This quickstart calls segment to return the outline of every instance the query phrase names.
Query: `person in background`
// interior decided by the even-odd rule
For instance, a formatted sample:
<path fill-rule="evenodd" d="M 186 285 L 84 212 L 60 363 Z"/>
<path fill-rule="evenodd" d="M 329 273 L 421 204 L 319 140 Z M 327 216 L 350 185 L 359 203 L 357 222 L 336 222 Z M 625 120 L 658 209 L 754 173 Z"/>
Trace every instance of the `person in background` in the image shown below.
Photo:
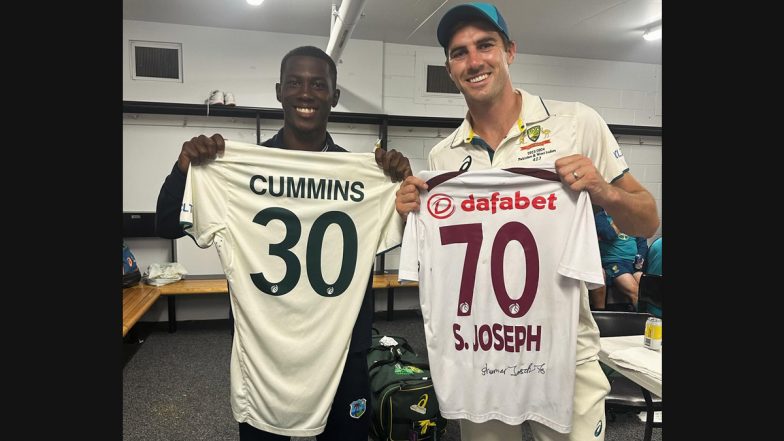
<path fill-rule="evenodd" d="M 606 284 L 600 287 L 592 290 L 588 290 L 590 310 L 594 311 L 600 311 L 606 309 Z"/>
<path fill-rule="evenodd" d="M 309 45 L 294 49 L 285 55 L 280 63 L 280 83 L 276 84 L 276 95 L 283 108 L 283 126 L 276 135 L 262 143 L 263 146 L 303 151 L 346 152 L 347 150 L 336 144 L 326 129 L 331 109 L 337 105 L 340 94 L 337 84 L 337 72 L 335 62 L 321 49 Z M 340 382 L 335 395 L 324 432 L 317 436 L 318 441 L 367 441 L 370 412 L 357 408 L 357 397 L 366 397 L 369 405 L 370 393 L 366 357 L 371 341 L 373 302 L 371 273 L 365 293 L 363 304 L 357 317 L 345 317 L 355 322 L 349 346 L 349 352 L 343 370 L 333 373 L 340 376 Z M 180 207 L 184 193 L 187 173 L 190 165 L 199 165 L 214 160 L 225 148 L 224 137 L 218 133 L 209 137 L 201 135 L 184 142 L 179 156 L 159 193 L 156 214 L 156 231 L 159 236 L 171 239 L 181 238 L 185 234 L 180 224 Z M 376 149 L 376 161 L 395 182 L 411 174 L 409 160 L 395 150 Z M 239 422 L 240 441 L 288 441 L 290 437 L 263 431 L 245 422 Z M 239 370 L 248 370 L 248 366 L 235 366 L 232 359 L 232 383 L 239 381 Z M 233 403 L 232 409 L 241 409 L 246 403 Z M 344 345 L 334 350 L 346 350 Z M 265 326 L 262 322 L 254 326 Z M 278 403 L 279 407 L 288 403 Z"/>
<path fill-rule="evenodd" d="M 649 247 L 643 268 L 643 274 L 662 275 L 662 236 L 654 240 Z"/>
<path fill-rule="evenodd" d="M 540 160 L 553 161 L 560 180 L 573 191 L 588 191 L 593 204 L 601 206 L 612 216 L 620 229 L 636 236 L 651 236 L 656 232 L 659 222 L 653 197 L 631 174 L 614 136 L 596 111 L 580 103 L 547 100 L 513 87 L 509 67 L 517 56 L 517 43 L 511 39 L 507 23 L 493 4 L 476 2 L 459 5 L 446 12 L 439 22 L 437 36 L 446 56 L 446 70 L 466 101 L 468 112 L 460 127 L 435 146 L 429 154 L 429 170 L 478 170 L 491 168 L 536 167 Z M 583 284 L 577 330 L 576 374 L 573 401 L 573 418 L 570 433 L 561 433 L 536 421 L 528 420 L 535 440 L 603 440 L 605 436 L 604 398 L 611 388 L 598 362 L 599 333 L 590 311 L 587 290 Z M 522 439 L 521 424 L 511 425 L 494 418 L 481 423 L 460 419 L 462 441 L 505 441 Z M 396 210 L 405 219 L 412 210 L 419 210 L 419 192 L 427 189 L 427 183 L 415 176 L 409 176 L 402 183 L 396 197 Z"/>
<path fill-rule="evenodd" d="M 638 301 L 639 280 L 642 274 L 643 263 L 648 252 L 647 238 L 630 236 L 620 231 L 606 211 L 602 209 L 595 214 L 595 221 L 602 263 L 605 273 L 605 287 L 599 289 L 604 291 L 609 286 L 614 286 L 629 299 L 629 303 L 636 306 Z"/>
<path fill-rule="evenodd" d="M 650 276 L 654 277 L 658 276 L 659 280 L 651 280 L 647 282 L 655 282 L 648 285 L 648 300 L 655 299 L 658 293 L 658 301 L 661 302 L 661 282 L 660 277 L 662 277 L 662 237 L 660 236 L 651 243 L 642 270 L 646 278 Z M 643 297 L 639 303 L 639 312 L 647 312 L 657 317 L 661 318 L 663 313 L 662 308 L 649 302 Z"/>

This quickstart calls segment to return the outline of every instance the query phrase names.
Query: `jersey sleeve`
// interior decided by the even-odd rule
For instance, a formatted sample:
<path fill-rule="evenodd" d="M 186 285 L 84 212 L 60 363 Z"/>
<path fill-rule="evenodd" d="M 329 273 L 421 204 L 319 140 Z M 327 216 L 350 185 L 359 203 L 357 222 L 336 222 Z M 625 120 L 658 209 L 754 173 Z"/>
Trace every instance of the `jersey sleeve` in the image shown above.
<path fill-rule="evenodd" d="M 569 233 L 567 244 L 558 266 L 558 273 L 564 276 L 585 281 L 588 289 L 595 289 L 605 284 L 601 264 L 597 235 L 589 196 L 587 192 L 583 191 L 579 194 L 573 221 Z"/>
<path fill-rule="evenodd" d="M 180 224 L 188 235 L 192 237 L 197 245 L 202 248 L 208 248 L 213 244 L 216 233 L 225 228 L 226 198 L 226 185 L 221 184 L 220 166 L 215 161 L 207 165 L 193 166 L 189 167 L 180 214 Z"/>
<path fill-rule="evenodd" d="M 413 212 L 409 212 L 403 235 L 399 264 L 399 280 L 419 281 L 419 247 L 420 242 L 418 239 L 418 216 Z"/>
<path fill-rule="evenodd" d="M 404 226 L 402 218 L 396 211 L 395 204 L 396 191 L 399 184 L 390 182 L 384 175 L 386 181 L 383 185 L 387 187 L 382 196 L 379 207 L 379 219 L 382 224 L 380 239 L 376 252 L 378 254 L 385 252 L 401 244 Z"/>
<path fill-rule="evenodd" d="M 585 156 L 591 158 L 598 171 L 600 172 L 607 182 L 612 182 L 622 176 L 629 168 L 615 138 L 606 123 L 596 111 L 588 106 L 580 104 L 579 116 L 582 123 L 578 142 L 583 146 Z"/>

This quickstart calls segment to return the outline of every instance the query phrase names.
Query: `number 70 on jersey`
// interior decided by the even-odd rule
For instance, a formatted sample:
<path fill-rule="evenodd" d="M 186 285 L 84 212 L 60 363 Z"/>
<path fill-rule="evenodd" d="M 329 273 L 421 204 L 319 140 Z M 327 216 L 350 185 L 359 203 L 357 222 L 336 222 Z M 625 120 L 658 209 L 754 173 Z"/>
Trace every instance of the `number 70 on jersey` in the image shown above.
<path fill-rule="evenodd" d="M 529 228 L 520 222 L 512 221 L 501 226 L 493 239 L 490 258 L 489 272 L 495 296 L 499 306 L 506 315 L 513 318 L 522 317 L 529 311 L 537 293 L 539 278 L 539 254 L 535 239 Z M 481 248 L 484 239 L 481 223 L 470 223 L 439 227 L 441 245 L 466 243 L 466 251 L 460 285 L 457 316 L 470 316 L 472 311 L 474 291 Z M 504 256 L 507 245 L 516 240 L 522 247 L 525 254 L 525 282 L 522 294 L 518 299 L 513 299 L 509 296 L 504 279 Z"/>

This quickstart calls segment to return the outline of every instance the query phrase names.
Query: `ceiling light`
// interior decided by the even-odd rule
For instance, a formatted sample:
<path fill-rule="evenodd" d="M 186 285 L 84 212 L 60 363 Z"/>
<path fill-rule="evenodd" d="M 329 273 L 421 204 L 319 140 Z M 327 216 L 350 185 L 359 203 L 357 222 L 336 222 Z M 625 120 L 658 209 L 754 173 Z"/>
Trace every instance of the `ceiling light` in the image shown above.
<path fill-rule="evenodd" d="M 248 4 L 252 5 L 253 6 L 257 6 L 263 3 L 264 0 L 246 0 Z"/>
<path fill-rule="evenodd" d="M 642 37 L 646 40 L 649 41 L 657 40 L 662 38 L 662 24 L 650 28 L 646 30 Z"/>

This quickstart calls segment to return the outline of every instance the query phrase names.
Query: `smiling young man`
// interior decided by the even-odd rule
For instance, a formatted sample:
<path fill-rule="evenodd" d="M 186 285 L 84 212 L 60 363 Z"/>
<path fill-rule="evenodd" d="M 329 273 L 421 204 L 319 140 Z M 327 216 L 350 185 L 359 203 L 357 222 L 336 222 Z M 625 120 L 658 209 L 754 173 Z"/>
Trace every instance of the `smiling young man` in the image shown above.
<path fill-rule="evenodd" d="M 312 421 L 310 415 L 330 408 L 323 431 L 317 437 L 319 441 L 366 441 L 369 428 L 370 388 L 365 354 L 370 346 L 373 308 L 372 275 L 358 288 L 365 290 L 357 316 L 336 314 L 331 322 L 350 323 L 339 328 L 350 334 L 350 343 L 326 332 L 331 344 L 309 352 L 313 357 L 326 358 L 324 351 L 342 355 L 348 344 L 348 352 L 343 369 L 330 370 L 316 361 L 303 366 L 292 362 L 293 355 L 309 360 L 307 353 L 301 356 L 307 344 L 296 338 L 314 340 L 313 336 L 302 330 L 294 332 L 287 328 L 307 327 L 308 323 L 291 323 L 295 320 L 282 313 L 280 320 L 285 322 L 274 336 L 282 335 L 292 346 L 279 347 L 259 336 L 270 336 L 269 329 L 275 327 L 263 306 L 269 304 L 272 297 L 251 289 L 247 295 L 232 290 L 232 305 L 238 305 L 231 366 L 232 410 L 239 423 L 240 441 L 288 441 L 287 426 L 294 417 Z M 276 135 L 261 144 L 266 147 L 315 152 L 348 152 L 334 142 L 327 130 L 328 116 L 339 101 L 335 62 L 322 49 L 304 45 L 291 51 L 281 60 L 280 83 L 276 84 L 276 95 L 283 108 L 284 124 Z M 184 236 L 180 215 L 190 165 L 209 164 L 225 152 L 225 140 L 219 133 L 208 137 L 202 134 L 184 143 L 178 159 L 159 192 L 155 225 L 159 236 L 174 239 Z M 280 220 L 286 229 L 285 241 L 269 246 L 270 254 L 281 257 L 287 268 L 297 266 L 297 257 L 289 249 L 299 221 L 293 212 L 288 217 L 274 214 L 271 219 Z M 377 148 L 375 161 L 394 182 L 412 174 L 408 160 L 394 149 L 387 152 Z M 291 308 L 283 302 L 306 301 L 305 308 L 319 309 L 321 298 L 312 292 L 294 292 L 285 297 L 278 292 L 276 307 Z M 316 376 L 330 387 L 335 384 L 334 377 L 340 377 L 334 397 L 318 398 L 319 404 L 302 398 L 317 382 Z M 313 159 L 329 162 L 327 166 L 313 162 L 308 169 L 340 168 L 340 155 Z M 318 369 L 305 383 L 291 385 L 291 376 Z M 273 358 L 269 353 L 284 352 L 282 361 L 258 363 Z M 359 179 L 362 170 L 352 169 L 343 178 Z M 309 254 L 305 274 L 310 278 L 313 266 Z M 314 235 L 303 222 L 302 236 Z M 340 267 L 340 274 L 354 272 L 354 265 L 349 268 Z M 313 191 L 323 195 L 332 191 L 319 187 Z M 298 203 L 311 206 L 321 201 L 310 200 Z M 351 220 L 337 223 L 348 230 Z M 257 195 L 267 192 L 266 188 L 256 188 Z M 305 315 L 305 320 L 314 320 L 315 313 Z M 376 217 L 372 223 L 383 224 L 385 220 Z M 279 372 L 279 377 L 268 377 L 270 371 Z M 397 222 L 390 200 L 387 206 Z M 273 427 L 269 420 L 280 421 L 280 426 Z M 266 165 L 267 171 L 274 173 L 273 165 Z M 273 212 L 266 208 L 256 216 Z M 322 322 L 308 329 L 321 329 Z M 253 221 L 266 226 L 267 221 Z M 292 309 L 282 309 L 292 316 Z M 278 288 L 277 283 L 272 291 L 274 296 Z M 245 251 L 257 245 L 248 244 Z M 279 181 L 270 179 L 270 186 Z M 276 208 L 278 214 L 284 209 Z"/>
<path fill-rule="evenodd" d="M 298 150 L 329 150 L 330 146 L 339 151 L 346 151 L 332 143 L 326 129 L 328 118 L 332 108 L 337 105 L 340 95 L 340 90 L 336 88 L 336 68 L 334 62 L 325 54 L 321 57 L 321 49 L 304 47 L 289 52 L 281 61 L 280 82 L 276 84 L 276 96 L 284 111 L 284 126 L 275 137 L 261 145 L 275 145 L 274 138 L 281 137 L 281 146 Z"/>
<path fill-rule="evenodd" d="M 507 23 L 493 4 L 476 2 L 456 6 L 445 13 L 438 26 L 437 39 L 445 51 L 447 72 L 466 100 L 468 112 L 461 126 L 434 147 L 429 154 L 429 170 L 468 171 L 495 168 L 534 168 L 549 162 L 560 181 L 574 191 L 587 191 L 593 204 L 603 207 L 610 214 L 621 229 L 633 235 L 648 237 L 655 233 L 659 222 L 653 197 L 631 174 L 615 139 L 597 112 L 582 103 L 546 100 L 512 86 L 509 67 L 516 57 L 517 44 L 511 40 Z M 481 382 L 486 388 L 473 394 L 465 391 L 462 384 L 445 384 L 441 386 L 461 390 L 465 406 L 455 405 L 452 417 L 460 419 L 461 437 L 464 441 L 501 441 L 522 439 L 520 422 L 528 420 L 536 440 L 604 440 L 604 399 L 610 387 L 598 363 L 599 333 L 590 311 L 586 286 L 582 283 L 576 308 L 580 311 L 576 322 L 570 324 L 577 334 L 573 401 L 559 407 L 571 407 L 571 424 L 555 424 L 547 417 L 558 409 L 551 408 L 534 416 L 527 410 L 529 401 L 513 404 L 515 413 L 502 413 L 500 405 L 515 391 L 494 389 L 491 383 Z M 397 193 L 396 206 L 398 213 L 405 218 L 410 212 L 420 210 L 420 191 L 427 191 L 428 185 L 421 179 L 410 175 L 401 185 Z M 434 339 L 428 338 L 428 350 L 431 360 L 452 351 L 450 335 Z M 452 304 L 432 309 L 431 314 L 454 314 Z M 435 293 L 429 297 L 448 298 L 450 293 Z M 491 229 L 492 219 L 482 221 L 483 227 Z M 439 379 L 434 370 L 433 379 L 438 393 Z M 466 358 L 467 366 L 478 362 Z M 476 412 L 478 401 L 484 408 Z M 553 230 L 552 235 L 566 234 Z"/>

